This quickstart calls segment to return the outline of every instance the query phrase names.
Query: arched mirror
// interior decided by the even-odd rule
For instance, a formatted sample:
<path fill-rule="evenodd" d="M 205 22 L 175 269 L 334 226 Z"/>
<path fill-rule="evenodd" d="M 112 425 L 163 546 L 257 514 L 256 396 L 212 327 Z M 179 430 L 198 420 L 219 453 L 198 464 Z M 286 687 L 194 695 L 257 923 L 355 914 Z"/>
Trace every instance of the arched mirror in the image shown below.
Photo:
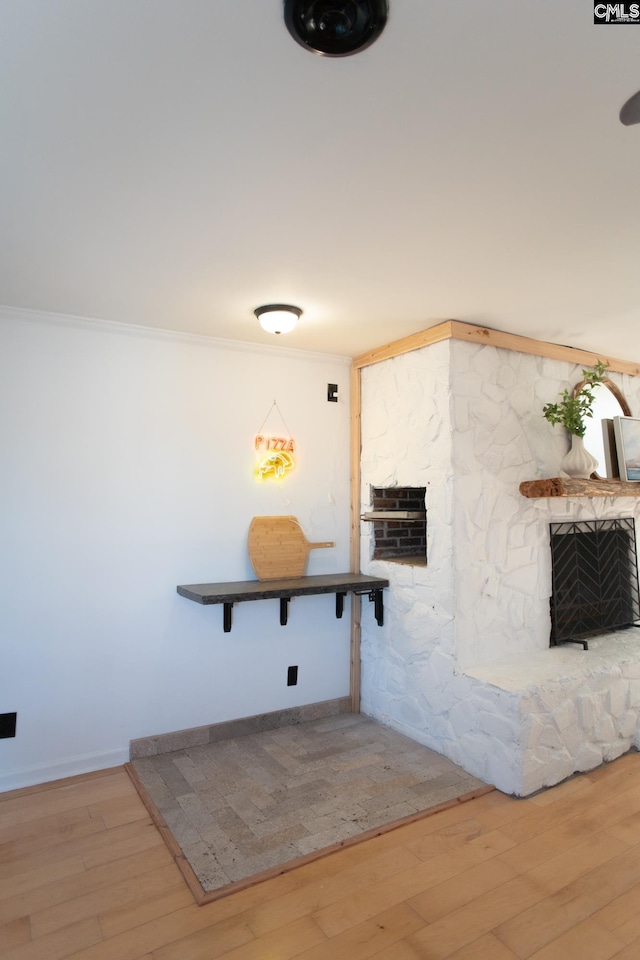
<path fill-rule="evenodd" d="M 617 466 L 608 469 L 605 448 L 603 420 L 609 420 L 617 416 L 631 416 L 630 408 L 624 396 L 615 383 L 607 378 L 593 387 L 595 400 L 593 406 L 593 416 L 587 419 L 586 431 L 584 438 L 585 447 L 598 461 L 598 466 L 594 476 L 602 478 L 618 477 Z M 584 384 L 583 380 L 573 389 L 574 397 Z"/>

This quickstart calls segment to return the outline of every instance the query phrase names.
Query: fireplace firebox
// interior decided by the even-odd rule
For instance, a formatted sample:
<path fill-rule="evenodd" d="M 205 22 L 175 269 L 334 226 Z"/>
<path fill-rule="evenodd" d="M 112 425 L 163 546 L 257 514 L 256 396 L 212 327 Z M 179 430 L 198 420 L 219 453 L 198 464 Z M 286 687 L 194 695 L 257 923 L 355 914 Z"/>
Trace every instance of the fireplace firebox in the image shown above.
<path fill-rule="evenodd" d="M 631 626 L 640 621 L 640 612 L 635 527 L 633 518 L 555 523 L 550 524 L 550 534 L 552 565 L 551 630 L 551 646 L 569 642 L 579 643 L 588 650 L 587 637 Z"/>

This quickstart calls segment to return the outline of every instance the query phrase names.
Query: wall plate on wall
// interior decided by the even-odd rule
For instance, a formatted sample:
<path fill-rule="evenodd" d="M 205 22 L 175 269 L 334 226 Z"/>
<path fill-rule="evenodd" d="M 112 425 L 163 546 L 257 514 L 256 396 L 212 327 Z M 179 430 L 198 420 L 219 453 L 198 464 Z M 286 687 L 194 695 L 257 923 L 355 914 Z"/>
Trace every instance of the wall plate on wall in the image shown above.
<path fill-rule="evenodd" d="M 17 713 L 15 712 L 6 713 L 0 714 L 0 738 L 12 738 L 16 736 Z"/>

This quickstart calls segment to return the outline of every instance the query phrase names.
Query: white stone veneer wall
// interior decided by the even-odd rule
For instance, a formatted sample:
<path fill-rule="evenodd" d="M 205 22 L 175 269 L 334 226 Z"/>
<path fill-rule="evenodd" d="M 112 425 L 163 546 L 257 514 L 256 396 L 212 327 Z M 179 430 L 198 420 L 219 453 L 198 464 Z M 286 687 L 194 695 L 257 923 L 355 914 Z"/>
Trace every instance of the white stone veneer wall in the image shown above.
<path fill-rule="evenodd" d="M 450 340 L 365 368 L 362 372 L 362 509 L 370 505 L 370 486 L 426 486 L 428 567 L 371 560 L 373 530 L 362 523 L 362 570 L 389 577 L 391 587 L 385 593 L 385 624 L 382 629 L 364 615 L 362 639 L 362 710 L 439 751 L 505 792 L 523 795 L 614 758 L 638 743 L 638 711 L 640 700 L 640 631 L 629 631 L 597 640 L 587 654 L 579 648 L 549 648 L 551 577 L 548 522 L 640 515 L 640 502 L 633 499 L 526 500 L 517 491 L 520 481 L 558 475 L 568 441 L 562 428 L 553 428 L 542 418 L 542 405 L 581 379 L 581 368 L 570 363 Z M 640 412 L 639 379 L 611 374 L 627 398 L 633 413 Z"/>

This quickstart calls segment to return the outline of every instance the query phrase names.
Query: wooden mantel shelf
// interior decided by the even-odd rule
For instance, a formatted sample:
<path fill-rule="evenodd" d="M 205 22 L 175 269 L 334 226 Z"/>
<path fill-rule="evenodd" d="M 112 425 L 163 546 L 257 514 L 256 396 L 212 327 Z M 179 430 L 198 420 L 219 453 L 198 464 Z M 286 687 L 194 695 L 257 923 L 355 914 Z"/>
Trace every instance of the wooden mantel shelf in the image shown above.
<path fill-rule="evenodd" d="M 558 477 L 521 482 L 519 489 L 521 495 L 528 498 L 585 497 L 640 497 L 640 482 L 609 479 L 580 479 L 565 477 Z"/>

